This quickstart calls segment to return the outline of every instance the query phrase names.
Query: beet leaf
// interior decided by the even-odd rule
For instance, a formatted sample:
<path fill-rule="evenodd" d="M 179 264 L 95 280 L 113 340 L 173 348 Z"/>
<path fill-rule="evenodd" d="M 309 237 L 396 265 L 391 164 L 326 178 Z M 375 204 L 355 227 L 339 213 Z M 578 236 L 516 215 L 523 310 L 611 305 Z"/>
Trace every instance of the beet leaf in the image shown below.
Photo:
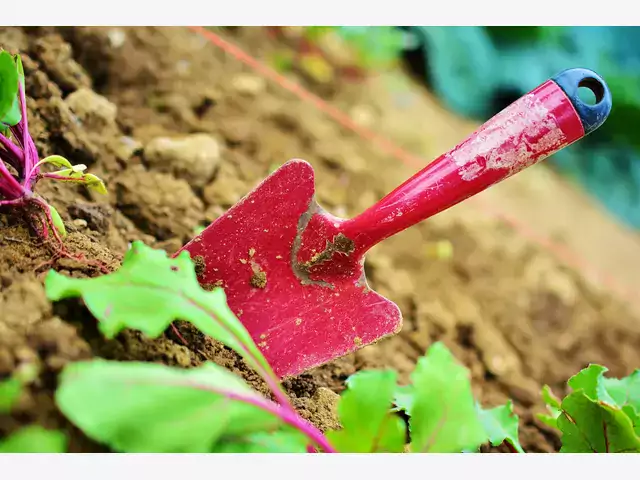
<path fill-rule="evenodd" d="M 359 372 L 348 378 L 347 389 L 342 395 L 338 405 L 339 420 L 342 426 L 342 430 L 327 432 L 327 438 L 338 451 L 345 453 L 376 453 L 380 452 L 399 453 L 403 452 L 405 444 L 406 430 L 404 421 L 391 410 L 394 393 L 396 389 L 396 372 L 391 370 L 381 371 L 372 370 Z"/>
<path fill-rule="evenodd" d="M 542 397 L 548 410 L 549 414 L 538 413 L 536 416 L 541 422 L 553 428 L 557 428 L 557 419 L 561 413 L 561 400 L 557 398 L 548 385 L 545 385 L 542 390 Z"/>
<path fill-rule="evenodd" d="M 640 438 L 634 430 L 634 425 L 632 420 L 624 410 L 604 402 L 591 399 L 582 390 L 569 394 L 562 402 L 562 413 L 557 420 L 558 427 L 562 432 L 562 442 L 561 453 L 640 453 Z"/>
<path fill-rule="evenodd" d="M 284 434 L 287 439 L 286 446 L 305 453 L 309 440 L 286 423 L 292 421 L 283 408 L 269 401 L 253 390 L 240 378 L 224 368 L 212 363 L 206 363 L 196 368 L 186 370 L 157 364 L 137 362 L 119 362 L 97 359 L 70 364 L 61 374 L 56 395 L 56 403 L 65 416 L 91 438 L 121 452 L 188 453 L 203 453 L 215 451 L 217 447 L 231 449 L 263 448 L 269 451 L 272 443 L 277 451 Z M 266 445 L 254 445 L 256 433 L 277 433 L 273 438 L 262 438 Z"/>
<path fill-rule="evenodd" d="M 32 425 L 23 428 L 19 430 L 0 441 L 0 453 L 62 453 L 66 452 L 67 446 L 67 440 L 64 433 L 56 430 L 48 430 L 36 425 Z"/>
<path fill-rule="evenodd" d="M 414 394 L 410 410 L 411 451 L 416 452 L 439 453 L 453 453 L 475 450 L 486 441 L 487 435 L 480 419 L 471 390 L 470 375 L 467 369 L 458 363 L 448 349 L 441 343 L 436 343 L 430 347 L 425 356 L 420 358 L 411 377 Z"/>
<path fill-rule="evenodd" d="M 629 376 L 621 379 L 604 377 L 608 369 L 602 365 L 592 364 L 569 379 L 567 383 L 572 392 L 563 399 L 559 406 L 554 399 L 551 408 L 556 416 L 556 426 L 562 433 L 562 445 L 561 452 L 574 453 L 603 453 L 640 452 L 640 371 L 636 370 Z"/>
<path fill-rule="evenodd" d="M 6 413 L 10 412 L 12 408 L 18 400 L 22 391 L 22 384 L 18 378 L 14 377 L 11 377 L 0 382 L 0 413 Z"/>
<path fill-rule="evenodd" d="M 486 410 L 477 405 L 478 410 L 480 414 L 480 419 L 488 435 L 489 441 L 493 446 L 498 446 L 505 442 L 509 444 L 516 453 L 525 453 L 518 439 L 518 427 L 519 421 L 518 417 L 513 410 L 513 404 L 510 399 L 505 405 Z"/>
<path fill-rule="evenodd" d="M 396 388 L 393 401 L 394 405 L 393 411 L 403 411 L 410 417 L 409 425 L 412 441 L 411 449 L 415 452 L 433 452 L 446 453 L 475 452 L 482 444 L 489 443 L 495 446 L 507 442 L 515 452 L 524 452 L 518 440 L 518 417 L 513 411 L 513 406 L 510 401 L 505 405 L 486 410 L 474 401 L 471 390 L 471 385 L 468 370 L 457 362 L 451 353 L 442 343 L 438 342 L 430 347 L 425 357 L 419 358 L 411 379 L 413 383 Z"/>
<path fill-rule="evenodd" d="M 139 330 L 149 337 L 157 338 L 176 320 L 189 321 L 203 333 L 220 341 L 240 353 L 252 367 L 261 372 L 271 372 L 271 369 L 248 332 L 228 307 L 223 289 L 217 288 L 209 292 L 201 288 L 188 252 L 184 251 L 175 258 L 168 258 L 165 251 L 152 249 L 141 242 L 134 242 L 125 255 L 122 265 L 116 272 L 91 279 L 78 279 L 66 277 L 52 270 L 48 274 L 45 281 L 46 292 L 49 299 L 55 301 L 72 297 L 82 297 L 89 310 L 99 321 L 99 329 L 108 338 L 112 338 L 126 328 Z"/>
<path fill-rule="evenodd" d="M 4 119 L 11 110 L 18 95 L 18 73 L 14 59 L 11 54 L 5 51 L 0 51 L 0 122 L 5 123 Z"/>
<path fill-rule="evenodd" d="M 29 425 L 0 440 L 0 453 L 64 453 L 67 441 L 64 433 L 52 430 L 48 430 L 36 425 Z M 8 414 L 18 402 L 23 391 L 25 384 L 32 382 L 37 376 L 37 369 L 31 364 L 25 364 L 14 371 L 11 377 L 0 382 L 0 414 Z"/>

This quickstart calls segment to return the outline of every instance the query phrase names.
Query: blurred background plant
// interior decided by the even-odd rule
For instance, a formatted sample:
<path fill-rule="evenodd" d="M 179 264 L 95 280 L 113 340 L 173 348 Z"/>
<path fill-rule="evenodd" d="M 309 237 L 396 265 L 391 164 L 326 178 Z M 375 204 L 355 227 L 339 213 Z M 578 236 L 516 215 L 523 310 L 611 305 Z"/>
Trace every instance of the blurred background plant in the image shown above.
<path fill-rule="evenodd" d="M 550 163 L 556 170 L 597 199 L 621 221 L 634 228 L 640 228 L 640 138 L 635 131 L 640 115 L 640 27 L 432 27 L 422 26 L 377 27 L 270 27 L 272 34 L 289 40 L 293 50 L 279 52 L 272 60 L 272 65 L 280 70 L 295 69 L 317 83 L 329 83 L 337 78 L 359 81 L 402 63 L 451 110 L 461 115 L 483 122 L 534 87 L 566 68 L 583 67 L 593 69 L 605 78 L 613 94 L 614 106 L 610 117 L 603 127 L 582 141 L 555 155 Z"/>
<path fill-rule="evenodd" d="M 268 27 L 271 34 L 281 39 L 288 40 L 290 46 L 294 47 L 293 51 L 281 49 L 272 59 L 272 65 L 280 71 L 297 70 L 314 80 L 326 83 L 334 81 L 336 76 L 348 80 L 359 81 L 376 72 L 397 66 L 402 60 L 402 51 L 411 46 L 408 42 L 414 37 L 410 34 L 392 26 L 367 27 L 335 26 L 311 26 L 309 27 Z"/>

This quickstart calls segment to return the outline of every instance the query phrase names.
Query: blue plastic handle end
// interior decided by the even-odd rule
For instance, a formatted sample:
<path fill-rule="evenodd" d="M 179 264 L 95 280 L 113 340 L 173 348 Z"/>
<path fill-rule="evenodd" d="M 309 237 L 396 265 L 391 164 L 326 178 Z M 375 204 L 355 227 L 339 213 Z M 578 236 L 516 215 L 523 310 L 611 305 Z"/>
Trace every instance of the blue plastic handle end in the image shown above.
<path fill-rule="evenodd" d="M 551 79 L 559 86 L 568 97 L 578 114 L 582 122 L 585 134 L 586 135 L 592 132 L 601 126 L 609 116 L 612 106 L 612 98 L 611 93 L 605 81 L 596 73 L 588 69 L 580 68 L 573 68 L 561 72 Z M 595 104 L 590 105 L 582 101 L 579 96 L 579 90 L 582 86 L 591 90 L 595 96 Z"/>

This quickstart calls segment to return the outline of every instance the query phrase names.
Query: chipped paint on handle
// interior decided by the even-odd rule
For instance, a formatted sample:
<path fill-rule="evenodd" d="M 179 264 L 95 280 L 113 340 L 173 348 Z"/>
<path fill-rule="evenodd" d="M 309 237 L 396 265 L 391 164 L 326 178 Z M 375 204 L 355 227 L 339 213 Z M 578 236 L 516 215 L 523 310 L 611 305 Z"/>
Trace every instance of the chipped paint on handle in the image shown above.
<path fill-rule="evenodd" d="M 361 215 L 343 224 L 341 231 L 355 242 L 357 254 L 362 254 L 379 242 L 484 190 L 489 187 L 538 162 L 583 137 L 585 133 L 579 116 L 568 97 L 557 84 L 549 80 L 521 98 L 493 117 L 460 144 L 434 161 Z"/>
<path fill-rule="evenodd" d="M 494 170 L 503 170 L 506 178 L 542 160 L 570 143 L 565 132 L 561 129 L 555 116 L 534 92 L 522 97 L 494 117 L 469 138 L 447 155 L 459 168 L 459 176 L 466 181 L 473 181 L 487 171 Z"/>

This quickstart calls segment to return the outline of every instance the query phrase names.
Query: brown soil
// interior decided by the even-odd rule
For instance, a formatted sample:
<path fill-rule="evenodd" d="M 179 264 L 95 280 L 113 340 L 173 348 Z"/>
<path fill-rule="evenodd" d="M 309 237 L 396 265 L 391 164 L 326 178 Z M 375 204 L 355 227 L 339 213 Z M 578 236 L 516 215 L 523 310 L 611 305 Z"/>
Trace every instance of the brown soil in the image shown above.
<path fill-rule="evenodd" d="M 23 54 L 31 131 L 41 156 L 57 153 L 84 164 L 105 180 L 110 194 L 105 198 L 78 187 L 41 182 L 38 191 L 59 210 L 70 232 L 68 248 L 116 269 L 130 241 L 138 239 L 173 254 L 192 234 L 195 228 L 216 218 L 276 166 L 293 157 L 308 159 L 316 170 L 318 202 L 337 215 L 352 215 L 366 208 L 400 182 L 407 173 L 368 142 L 343 129 L 308 104 L 264 80 L 187 28 L 4 28 L 0 33 L 0 46 Z M 590 362 L 605 363 L 615 375 L 625 375 L 640 365 L 640 318 L 621 302 L 587 283 L 581 274 L 561 265 L 550 253 L 524 239 L 503 223 L 477 214 L 471 207 L 459 206 L 376 246 L 367 259 L 367 274 L 373 288 L 398 303 L 406 319 L 399 335 L 284 383 L 299 411 L 322 429 L 336 426 L 335 403 L 347 377 L 362 368 L 394 367 L 406 383 L 415 361 L 434 341 L 441 340 L 471 369 L 476 394 L 488 406 L 513 398 L 522 423 L 522 444 L 528 452 L 557 451 L 558 438 L 535 420 L 534 413 L 542 409 L 538 393 L 544 382 L 561 392 L 566 379 Z M 11 416 L 0 416 L 0 436 L 30 422 L 69 430 L 73 452 L 100 449 L 62 419 L 52 400 L 57 374 L 67 362 L 97 356 L 122 360 L 143 360 L 188 367 L 210 359 L 240 374 L 264 393 L 265 387 L 234 353 L 180 322 L 178 326 L 188 348 L 171 332 L 153 342 L 130 330 L 109 342 L 99 335 L 93 318 L 77 300 L 51 305 L 45 298 L 41 275 L 50 267 L 71 276 L 95 276 L 99 268 L 64 258 L 52 258 L 50 251 L 35 242 L 21 219 L 2 214 L 0 222 L 0 376 L 6 376 L 25 361 L 38 364 L 42 371 Z M 371 105 L 380 120 L 386 116 L 368 88 L 337 84 L 324 88 L 298 78 L 347 109 Z M 258 29 L 241 28 L 223 33 L 258 57 L 274 48 Z M 197 134 L 198 145 L 219 145 L 203 154 L 194 147 L 158 149 L 185 134 Z M 428 254 L 428 242 L 446 239 L 453 244 L 453 258 L 437 260 Z"/>

